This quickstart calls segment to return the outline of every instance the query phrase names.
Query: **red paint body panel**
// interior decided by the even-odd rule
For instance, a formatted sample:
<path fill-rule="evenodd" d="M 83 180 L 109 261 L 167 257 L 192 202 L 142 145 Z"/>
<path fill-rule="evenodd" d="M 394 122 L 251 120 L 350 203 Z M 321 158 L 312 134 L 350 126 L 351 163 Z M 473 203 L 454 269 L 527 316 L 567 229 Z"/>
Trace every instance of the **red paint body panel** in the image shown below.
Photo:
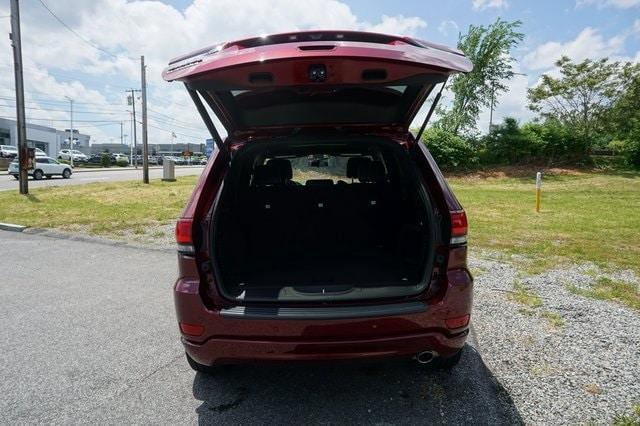
<path fill-rule="evenodd" d="M 445 296 L 436 303 L 429 304 L 426 312 L 399 316 L 333 320 L 265 320 L 229 318 L 221 316 L 218 310 L 210 310 L 203 303 L 197 289 L 197 282 L 179 278 L 174 289 L 174 297 L 178 322 L 204 325 L 205 331 L 202 336 L 182 338 L 188 354 L 198 362 L 205 365 L 224 362 L 251 360 L 290 361 L 324 360 L 400 356 L 411 356 L 423 350 L 434 350 L 444 357 L 451 355 L 463 346 L 468 332 L 467 326 L 453 331 L 446 328 L 445 319 L 464 315 L 471 312 L 473 281 L 466 270 L 449 271 Z"/>

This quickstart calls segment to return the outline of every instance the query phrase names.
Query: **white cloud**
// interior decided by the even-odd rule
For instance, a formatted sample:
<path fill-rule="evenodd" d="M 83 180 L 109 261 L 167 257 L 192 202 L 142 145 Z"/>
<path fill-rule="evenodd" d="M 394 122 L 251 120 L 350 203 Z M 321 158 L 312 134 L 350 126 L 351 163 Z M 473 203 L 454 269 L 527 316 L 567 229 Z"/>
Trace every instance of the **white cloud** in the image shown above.
<path fill-rule="evenodd" d="M 412 17 L 406 18 L 401 15 L 393 17 L 383 15 L 380 23 L 374 25 L 366 24 L 363 27 L 369 31 L 393 34 L 401 34 L 399 35 L 414 34 L 419 28 L 426 28 L 427 25 L 425 21 L 417 17 Z"/>
<path fill-rule="evenodd" d="M 599 58 L 611 56 L 619 54 L 624 47 L 625 35 L 617 35 L 607 39 L 596 29 L 588 27 L 581 31 L 575 39 L 564 43 L 555 41 L 544 43 L 528 54 L 523 59 L 523 63 L 528 69 L 535 70 L 541 70 L 553 67 L 555 62 L 562 56 L 567 56 L 575 61 L 579 61 L 589 58 Z"/>
<path fill-rule="evenodd" d="M 161 78 L 161 71 L 171 57 L 219 42 L 267 33 L 316 28 L 355 29 L 413 35 L 428 24 L 419 17 L 381 16 L 378 22 L 370 22 L 359 19 L 345 2 L 334 0 L 274 0 L 266 1 L 244 0 L 195 0 L 182 11 L 158 1 L 96 0 L 47 0 L 49 7 L 77 32 L 115 55 L 111 56 L 89 46 L 60 25 L 38 2 L 22 2 L 21 9 L 26 98 L 33 102 L 44 95 L 64 101 L 64 96 L 73 96 L 77 102 L 92 102 L 91 109 L 117 109 L 123 111 L 123 119 L 127 120 L 124 89 L 139 85 L 140 72 L 139 55 L 145 54 L 149 87 L 149 107 L 177 121 L 166 118 L 164 124 L 154 123 L 162 127 L 175 127 L 176 132 L 206 137 L 207 133 L 182 85 L 165 83 Z M 11 50 L 8 37 L 0 38 L 0 96 L 12 96 L 13 80 Z M 119 134 L 119 126 L 103 127 L 90 128 L 93 139 L 104 140 Z M 34 118 L 67 118 L 64 112 L 29 110 L 27 116 Z M 168 132 L 150 128 L 150 141 L 168 142 Z M 1 19 L 0 34 L 10 33 L 9 19 Z M 4 4 L 0 9 L 0 15 L 9 15 Z M 0 115 L 10 115 L 10 111 L 2 108 Z M 53 109 L 50 104 L 42 107 Z"/>
<path fill-rule="evenodd" d="M 588 5 L 594 5 L 598 7 L 598 8 L 613 7 L 622 9 L 626 9 L 634 7 L 640 6 L 640 0 L 576 0 L 576 7 Z"/>
<path fill-rule="evenodd" d="M 449 33 L 455 33 L 459 32 L 459 27 L 457 23 L 455 21 L 451 20 L 443 20 L 438 27 L 438 31 L 444 35 L 447 36 L 451 34 Z"/>
<path fill-rule="evenodd" d="M 473 9 L 478 10 L 483 10 L 488 8 L 492 8 L 499 9 L 508 7 L 508 2 L 505 0 L 472 0 Z"/>

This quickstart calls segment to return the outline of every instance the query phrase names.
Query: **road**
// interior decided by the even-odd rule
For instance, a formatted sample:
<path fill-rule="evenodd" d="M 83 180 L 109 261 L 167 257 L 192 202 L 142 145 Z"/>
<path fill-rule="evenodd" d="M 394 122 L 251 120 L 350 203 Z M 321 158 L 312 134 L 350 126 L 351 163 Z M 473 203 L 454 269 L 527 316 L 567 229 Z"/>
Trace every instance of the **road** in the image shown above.
<path fill-rule="evenodd" d="M 363 364 L 265 365 L 231 366 L 214 376 L 195 373 L 188 367 L 179 341 L 170 288 L 176 276 L 175 253 L 92 242 L 0 231 L 0 244 L 3 248 L 0 293 L 0 407 L 2 423 L 187 424 L 317 424 L 430 424 L 515 424 L 522 422 L 508 394 L 491 373 L 474 347 L 468 346 L 459 367 L 451 372 L 429 372 L 410 361 L 389 361 Z"/>
<path fill-rule="evenodd" d="M 39 182 L 29 178 L 29 188 L 34 188 L 50 186 L 78 185 L 93 182 L 106 182 L 142 179 L 142 169 L 124 169 L 113 168 L 97 171 L 89 171 L 75 172 L 70 179 L 64 179 L 60 177 L 55 177 L 51 179 L 44 179 Z M 18 190 L 18 181 L 9 175 L 0 174 L 0 191 L 11 190 Z M 175 176 L 197 175 L 201 173 L 204 167 L 202 166 L 187 166 L 183 167 L 176 167 L 175 172 Z M 162 178 L 162 168 L 150 168 L 149 175 L 151 179 Z"/>

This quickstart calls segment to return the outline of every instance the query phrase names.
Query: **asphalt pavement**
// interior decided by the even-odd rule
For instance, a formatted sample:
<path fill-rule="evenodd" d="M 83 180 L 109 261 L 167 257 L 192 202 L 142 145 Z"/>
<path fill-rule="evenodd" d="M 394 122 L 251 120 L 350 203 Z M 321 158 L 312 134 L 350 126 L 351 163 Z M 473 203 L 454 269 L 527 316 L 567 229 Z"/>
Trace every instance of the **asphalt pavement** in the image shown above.
<path fill-rule="evenodd" d="M 93 169 L 89 169 L 85 171 L 74 171 L 70 179 L 64 179 L 58 176 L 47 179 L 36 181 L 31 178 L 29 180 L 29 187 L 34 188 L 50 186 L 55 186 L 78 185 L 93 182 L 106 182 L 142 179 L 142 168 L 132 169 L 109 168 L 97 170 Z M 0 191 L 11 190 L 18 190 L 18 182 L 13 176 L 6 174 L 0 174 Z M 180 166 L 175 168 L 175 176 L 198 175 L 202 172 L 204 166 Z M 150 179 L 157 179 L 162 177 L 162 167 L 158 168 L 150 168 L 149 173 Z"/>
<path fill-rule="evenodd" d="M 366 363 L 295 365 L 241 365 L 228 367 L 214 376 L 195 373 L 188 367 L 180 344 L 170 289 L 176 277 L 176 255 L 171 252 L 28 234 L 0 231 L 0 396 L 0 420 L 6 424 L 44 423 L 245 424 L 360 424 L 365 423 L 388 424 L 512 424 L 523 422 L 508 394 L 486 366 L 475 346 L 467 346 L 460 365 L 452 372 L 431 372 L 412 362 L 402 360 Z"/>

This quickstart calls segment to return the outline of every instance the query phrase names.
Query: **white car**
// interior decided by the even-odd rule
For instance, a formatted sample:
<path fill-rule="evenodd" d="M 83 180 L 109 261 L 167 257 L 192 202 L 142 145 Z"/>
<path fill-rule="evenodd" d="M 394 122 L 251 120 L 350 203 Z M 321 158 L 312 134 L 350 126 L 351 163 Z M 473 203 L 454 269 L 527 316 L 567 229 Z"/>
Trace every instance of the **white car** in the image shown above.
<path fill-rule="evenodd" d="M 88 159 L 88 158 L 85 154 L 80 151 L 76 150 L 63 149 L 59 151 L 58 155 L 58 159 L 69 160 L 73 157 L 73 161 L 77 161 L 81 162 L 89 160 Z"/>
<path fill-rule="evenodd" d="M 44 177 L 50 178 L 55 175 L 59 175 L 66 179 L 70 178 L 72 171 L 71 167 L 67 164 L 63 164 L 52 158 L 48 157 L 36 157 L 35 167 L 28 170 L 28 174 L 36 180 L 40 180 Z M 17 160 L 9 164 L 8 173 L 18 180 L 19 176 L 19 168 Z"/>
<path fill-rule="evenodd" d="M 18 152 L 16 147 L 11 145 L 0 145 L 0 157 L 11 158 L 15 158 L 18 154 Z"/>
<path fill-rule="evenodd" d="M 35 156 L 38 157 L 48 157 L 47 153 L 42 150 L 38 148 L 35 148 Z"/>

